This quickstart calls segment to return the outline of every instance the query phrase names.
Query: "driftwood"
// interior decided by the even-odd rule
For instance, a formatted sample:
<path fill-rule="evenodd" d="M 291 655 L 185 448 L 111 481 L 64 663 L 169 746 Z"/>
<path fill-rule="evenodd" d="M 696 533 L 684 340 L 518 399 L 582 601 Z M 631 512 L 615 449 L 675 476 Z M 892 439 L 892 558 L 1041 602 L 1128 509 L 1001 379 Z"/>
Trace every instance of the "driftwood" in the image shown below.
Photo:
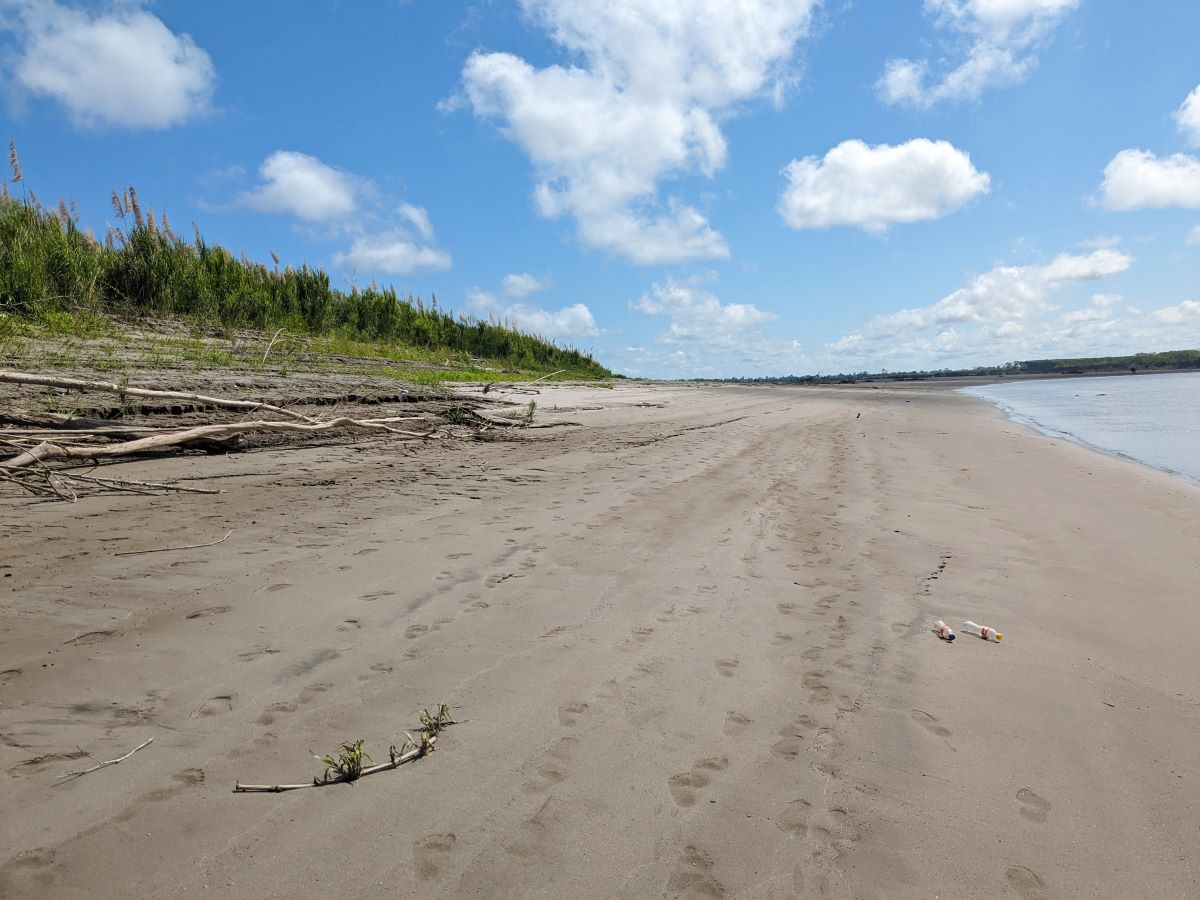
<path fill-rule="evenodd" d="M 245 410 L 271 412 L 310 424 L 316 421 L 308 417 L 265 402 L 227 399 L 186 392 L 138 388 L 107 382 L 5 371 L 0 371 L 0 382 L 109 393 L 124 396 L 191 401 L 202 405 Z"/>
<path fill-rule="evenodd" d="M 106 767 L 118 764 L 128 758 L 153 742 L 154 738 L 150 737 L 144 742 L 122 756 L 117 758 L 101 762 L 97 765 L 87 769 L 70 773 L 61 777 L 58 784 L 62 784 L 90 773 Z M 93 759 L 95 759 L 80 748 L 78 749 Z"/>
<path fill-rule="evenodd" d="M 123 556 L 145 554 L 157 552 L 163 552 L 204 548 L 214 546 L 223 543 L 232 535 L 233 531 L 229 530 L 221 539 L 205 543 L 172 547 L 156 548 L 140 550 L 117 552 L 113 556 Z"/>
<path fill-rule="evenodd" d="M 433 751 L 436 737 L 430 737 L 427 742 L 403 753 L 398 753 L 393 746 L 391 749 L 389 762 L 363 768 L 358 778 L 379 772 L 397 768 L 401 765 L 421 757 Z M 278 793 L 287 791 L 345 783 L 351 783 L 351 779 L 344 777 L 338 777 L 325 780 L 315 778 L 309 783 L 264 785 L 235 783 L 234 792 Z"/>
<path fill-rule="evenodd" d="M 51 494 L 69 502 L 75 502 L 78 498 L 74 488 L 84 484 L 94 485 L 102 489 L 152 495 L 168 492 L 207 494 L 225 493 L 220 489 L 192 487 L 172 484 L 102 477 L 51 469 L 41 466 L 6 471 L 0 467 L 0 481 L 10 482 L 36 495 Z"/>
<path fill-rule="evenodd" d="M 413 439 L 429 438 L 434 432 L 415 432 L 394 428 L 385 420 L 358 420 L 343 417 L 322 422 L 302 423 L 264 420 L 230 424 L 206 425 L 175 432 L 170 432 L 103 446 L 66 446 L 50 442 L 44 442 L 33 448 L 0 463 L 0 468 L 15 469 L 55 460 L 97 459 L 158 452 L 164 449 L 185 446 L 200 440 L 219 439 L 254 432 L 295 432 L 312 433 L 341 428 L 377 430 Z"/>
<path fill-rule="evenodd" d="M 456 723 L 450 713 L 450 707 L 444 703 L 439 705 L 436 715 L 423 708 L 420 712 L 421 730 L 416 738 L 407 733 L 403 747 L 398 751 L 394 745 L 389 748 L 389 762 L 349 771 L 332 756 L 317 758 L 327 766 L 323 777 L 313 778 L 311 782 L 286 784 L 249 784 L 235 783 L 234 792 L 276 793 L 342 783 L 351 783 L 364 776 L 396 768 L 405 763 L 417 759 L 434 751 L 438 733 L 447 727 Z M 354 745 L 343 744 L 343 751 L 355 751 L 361 755 L 363 740 Z M 332 770 L 338 773 L 336 777 L 329 777 Z"/>

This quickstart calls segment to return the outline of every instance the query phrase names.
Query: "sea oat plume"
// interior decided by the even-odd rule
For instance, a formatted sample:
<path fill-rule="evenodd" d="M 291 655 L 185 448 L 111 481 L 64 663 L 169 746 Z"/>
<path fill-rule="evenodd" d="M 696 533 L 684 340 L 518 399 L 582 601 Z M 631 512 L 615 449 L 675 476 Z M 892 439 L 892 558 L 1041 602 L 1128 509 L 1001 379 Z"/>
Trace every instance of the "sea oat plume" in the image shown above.
<path fill-rule="evenodd" d="M 133 211 L 136 226 L 140 228 L 145 227 L 145 221 L 137 197 L 135 188 L 131 185 L 128 189 L 127 193 L 128 199 L 128 205 Z"/>
<path fill-rule="evenodd" d="M 10 141 L 10 163 L 13 173 L 12 182 L 21 182 L 23 179 L 23 173 L 15 141 Z"/>

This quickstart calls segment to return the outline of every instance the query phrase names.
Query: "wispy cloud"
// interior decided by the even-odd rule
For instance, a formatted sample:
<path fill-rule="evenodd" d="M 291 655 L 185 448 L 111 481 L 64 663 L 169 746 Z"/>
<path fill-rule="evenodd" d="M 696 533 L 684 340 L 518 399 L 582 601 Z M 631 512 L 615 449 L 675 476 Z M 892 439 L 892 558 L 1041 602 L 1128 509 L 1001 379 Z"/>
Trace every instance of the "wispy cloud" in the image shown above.
<path fill-rule="evenodd" d="M 1079 0 L 925 0 L 924 12 L 933 18 L 937 28 L 966 46 L 957 65 L 939 74 L 926 59 L 895 58 L 888 61 L 876 87 L 880 97 L 887 104 L 927 108 L 937 103 L 977 99 L 988 89 L 1018 83 L 1028 77 L 1037 63 L 1036 52 L 1065 15 L 1077 7 Z"/>

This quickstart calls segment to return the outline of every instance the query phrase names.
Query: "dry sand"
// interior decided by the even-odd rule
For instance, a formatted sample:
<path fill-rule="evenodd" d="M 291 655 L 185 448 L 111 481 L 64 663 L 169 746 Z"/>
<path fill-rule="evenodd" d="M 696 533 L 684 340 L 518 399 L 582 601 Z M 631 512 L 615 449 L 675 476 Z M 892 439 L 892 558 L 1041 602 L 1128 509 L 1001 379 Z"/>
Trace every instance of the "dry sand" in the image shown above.
<path fill-rule="evenodd" d="M 795 897 L 1195 897 L 1200 895 L 1200 655 L 1200 488 L 1021 429 L 982 402 L 931 388 L 771 388 L 621 385 L 616 390 L 548 389 L 538 398 L 540 419 L 571 418 L 587 426 L 399 454 L 378 443 L 153 463 L 152 476 L 220 476 L 223 496 L 97 497 L 72 505 L 1 499 L 0 672 L 0 895 L 18 897 Z M 321 769 L 311 755 L 363 737 L 378 759 L 425 706 L 447 701 L 461 719 L 429 759 L 349 785 L 277 795 L 233 794 L 234 781 L 303 781 Z M 928 629 L 936 618 L 985 621 L 1006 632 L 1004 643 L 939 642 Z M 107 760 L 153 736 L 155 742 L 125 762 L 55 787 L 59 776 L 88 764 L 76 747 Z M 114 552 L 214 540 L 232 528 L 229 541 L 208 549 L 118 557 Z M 133 478 L 151 473 L 145 462 L 120 467 Z"/>

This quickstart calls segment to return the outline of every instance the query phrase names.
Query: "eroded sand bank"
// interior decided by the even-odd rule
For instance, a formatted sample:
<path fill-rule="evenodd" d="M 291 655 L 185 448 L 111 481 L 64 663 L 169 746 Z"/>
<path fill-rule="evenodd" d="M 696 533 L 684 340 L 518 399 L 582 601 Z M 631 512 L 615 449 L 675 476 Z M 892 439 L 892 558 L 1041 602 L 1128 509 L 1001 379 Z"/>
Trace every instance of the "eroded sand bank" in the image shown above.
<path fill-rule="evenodd" d="M 616 390 L 548 389 L 538 397 L 538 419 L 571 418 L 587 426 L 399 455 L 381 445 L 290 450 L 155 464 L 154 476 L 222 474 L 226 495 L 92 498 L 73 506 L 4 498 L 0 644 L 0 895 L 49 897 L 310 896 L 792 897 L 1197 896 L 1200 798 L 1200 601 L 1200 488 L 1022 430 L 981 402 L 936 389 L 816 389 L 621 385 Z M 280 795 L 234 795 L 234 781 L 304 780 L 320 770 L 312 755 L 359 737 L 380 757 L 415 721 L 416 708 L 445 700 L 461 719 L 430 759 L 356 784 Z M 1004 643 L 940 642 L 928 631 L 934 618 L 986 620 L 1006 633 Z M 106 760 L 152 736 L 156 742 L 126 762 L 56 787 L 58 776 L 81 767 L 77 747 Z M 203 550 L 116 557 L 115 551 L 213 540 L 232 528 L 229 541 Z"/>

